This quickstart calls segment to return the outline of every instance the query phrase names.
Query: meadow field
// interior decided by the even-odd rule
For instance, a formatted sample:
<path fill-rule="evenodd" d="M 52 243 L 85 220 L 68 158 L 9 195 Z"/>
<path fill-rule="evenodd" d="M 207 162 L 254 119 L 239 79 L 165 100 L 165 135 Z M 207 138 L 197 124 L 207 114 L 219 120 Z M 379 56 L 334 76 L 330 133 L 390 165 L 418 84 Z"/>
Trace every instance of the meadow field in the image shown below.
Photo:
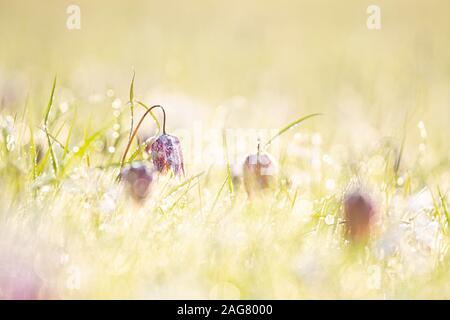
<path fill-rule="evenodd" d="M 386 0 L 174 1 L 0 0 L 0 263 L 0 299 L 450 299 L 450 40 L 450 2 L 446 0 Z M 349 199 L 356 194 L 364 195 L 371 221 L 352 217 L 366 211 L 352 208 Z M 375 4 L 380 10 L 381 28 L 369 29 L 367 8 Z M 261 154 L 270 155 L 270 171 L 261 174 L 260 160 L 253 168 L 247 162 Z M 163 153 L 156 146 L 159 140 Z"/>

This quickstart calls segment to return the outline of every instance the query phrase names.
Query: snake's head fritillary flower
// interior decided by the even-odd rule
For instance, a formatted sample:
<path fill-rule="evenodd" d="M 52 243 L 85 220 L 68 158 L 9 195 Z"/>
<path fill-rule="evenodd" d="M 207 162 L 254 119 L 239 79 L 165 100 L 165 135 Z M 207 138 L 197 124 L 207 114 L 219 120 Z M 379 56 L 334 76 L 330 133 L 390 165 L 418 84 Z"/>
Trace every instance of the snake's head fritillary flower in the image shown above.
<path fill-rule="evenodd" d="M 355 243 L 363 243 L 369 238 L 376 211 L 374 203 L 367 193 L 357 190 L 359 191 L 354 191 L 345 196 L 344 203 L 344 211 L 346 223 L 346 230 L 345 230 L 347 239 Z"/>
<path fill-rule="evenodd" d="M 260 193 L 264 190 L 268 190 L 274 186 L 276 179 L 277 170 L 277 166 L 274 159 L 267 153 L 261 152 L 256 153 L 258 154 L 252 154 L 248 156 L 245 160 L 243 167 L 243 175 L 244 185 L 249 198 L 252 198 Z"/>
<path fill-rule="evenodd" d="M 144 200 L 150 191 L 153 180 L 153 172 L 149 169 L 143 163 L 139 162 L 134 162 L 124 168 L 123 168 L 120 174 L 121 181 L 125 182 L 129 193 L 135 200 L 140 201 Z"/>
<path fill-rule="evenodd" d="M 162 173 L 167 173 L 171 171 L 177 176 L 185 175 L 183 157 L 180 142 L 178 138 L 166 133 L 166 114 L 164 108 L 158 104 L 148 108 L 142 103 L 138 103 L 147 108 L 147 111 L 142 116 L 140 120 L 132 132 L 128 143 L 122 156 L 121 165 L 125 163 L 127 153 L 136 134 L 146 116 L 151 113 L 152 109 L 159 108 L 163 111 L 163 117 L 162 134 L 155 139 L 148 139 L 146 143 L 146 152 L 151 155 L 151 156 L 155 171 Z"/>
<path fill-rule="evenodd" d="M 183 157 L 180 142 L 178 138 L 174 136 L 167 134 L 162 134 L 147 148 L 147 152 L 151 154 L 152 161 L 155 168 L 158 172 L 162 173 L 166 173 L 172 171 L 176 176 L 180 176 L 185 174 L 184 169 Z"/>

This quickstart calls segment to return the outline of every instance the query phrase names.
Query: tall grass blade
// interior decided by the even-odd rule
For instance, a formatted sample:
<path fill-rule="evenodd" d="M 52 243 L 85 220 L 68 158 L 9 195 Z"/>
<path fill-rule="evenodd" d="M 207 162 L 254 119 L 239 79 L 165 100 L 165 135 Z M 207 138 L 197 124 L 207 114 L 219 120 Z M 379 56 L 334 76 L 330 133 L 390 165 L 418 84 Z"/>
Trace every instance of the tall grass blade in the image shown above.
<path fill-rule="evenodd" d="M 313 117 L 324 115 L 321 113 L 314 113 L 300 118 L 290 123 L 279 131 L 278 133 L 268 140 L 268 142 L 266 142 L 265 147 L 267 147 L 277 138 L 289 130 L 300 124 L 302 122 Z"/>

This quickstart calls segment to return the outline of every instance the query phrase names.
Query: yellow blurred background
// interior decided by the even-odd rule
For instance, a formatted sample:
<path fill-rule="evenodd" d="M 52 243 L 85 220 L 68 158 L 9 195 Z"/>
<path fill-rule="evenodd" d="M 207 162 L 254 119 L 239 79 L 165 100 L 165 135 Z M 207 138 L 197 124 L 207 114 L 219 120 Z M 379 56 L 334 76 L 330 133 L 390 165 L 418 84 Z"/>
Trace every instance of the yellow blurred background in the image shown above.
<path fill-rule="evenodd" d="M 21 95 L 43 86 L 48 87 L 55 72 L 68 87 L 94 91 L 110 85 L 126 96 L 132 71 L 136 70 L 139 80 L 136 85 L 138 92 L 155 86 L 189 95 L 213 105 L 236 95 L 263 99 L 266 95 L 280 99 L 280 105 L 273 101 L 273 108 L 280 108 L 286 103 L 294 109 L 336 110 L 349 92 L 359 97 L 367 113 L 377 115 L 374 119 L 378 123 L 388 120 L 390 114 L 409 107 L 424 113 L 441 113 L 440 117 L 434 119 L 436 125 L 444 127 L 448 118 L 448 91 L 450 46 L 448 40 L 450 3 L 444 0 L 422 1 L 331 1 L 135 1 L 2 1 L 0 3 L 0 68 L 2 83 L 18 77 L 26 89 Z M 381 8 L 382 30 L 368 30 L 366 8 L 374 3 Z M 66 29 L 67 6 L 77 4 L 81 10 L 81 30 Z M 289 113 L 290 107 L 281 112 Z M 379 113 L 380 108 L 388 112 Z"/>

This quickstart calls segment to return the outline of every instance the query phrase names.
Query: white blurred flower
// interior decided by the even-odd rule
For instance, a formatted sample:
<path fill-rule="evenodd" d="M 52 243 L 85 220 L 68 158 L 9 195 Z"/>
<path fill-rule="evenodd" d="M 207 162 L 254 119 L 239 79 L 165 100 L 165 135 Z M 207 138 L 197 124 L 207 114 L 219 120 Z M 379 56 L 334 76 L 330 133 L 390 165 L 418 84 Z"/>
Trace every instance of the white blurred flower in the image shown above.
<path fill-rule="evenodd" d="M 418 214 L 424 211 L 428 211 L 432 210 L 434 206 L 433 202 L 433 198 L 430 190 L 426 187 L 420 191 L 409 198 L 407 204 L 407 209 L 410 213 L 417 214 Z"/>
<path fill-rule="evenodd" d="M 105 214 L 109 214 L 113 212 L 116 208 L 117 204 L 118 193 L 116 189 L 112 189 L 104 194 L 98 204 L 98 207 L 101 212 Z"/>
<path fill-rule="evenodd" d="M 415 235 L 415 239 L 423 246 L 428 249 L 432 250 L 436 248 L 436 245 L 440 238 L 440 230 L 438 222 L 431 219 L 424 213 L 420 214 L 415 220 L 415 229 L 414 227 Z"/>

